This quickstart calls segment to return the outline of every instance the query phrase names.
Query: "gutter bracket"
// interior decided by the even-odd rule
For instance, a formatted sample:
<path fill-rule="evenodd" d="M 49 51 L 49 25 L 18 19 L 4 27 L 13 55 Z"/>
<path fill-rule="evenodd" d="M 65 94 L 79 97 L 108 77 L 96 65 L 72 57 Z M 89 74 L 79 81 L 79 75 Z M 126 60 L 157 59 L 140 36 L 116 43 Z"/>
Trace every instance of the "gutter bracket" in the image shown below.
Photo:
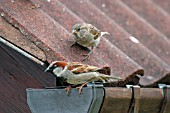
<path fill-rule="evenodd" d="M 162 84 L 158 84 L 159 88 L 161 88 L 163 91 L 163 96 L 164 96 L 161 106 L 159 110 L 159 113 L 168 113 L 169 110 L 170 112 L 170 106 L 169 108 L 170 104 L 170 85 Z"/>
<path fill-rule="evenodd" d="M 139 109 L 140 93 L 140 86 L 136 85 L 126 85 L 127 88 L 131 88 L 132 94 L 131 102 L 128 110 L 128 113 L 138 113 Z"/>

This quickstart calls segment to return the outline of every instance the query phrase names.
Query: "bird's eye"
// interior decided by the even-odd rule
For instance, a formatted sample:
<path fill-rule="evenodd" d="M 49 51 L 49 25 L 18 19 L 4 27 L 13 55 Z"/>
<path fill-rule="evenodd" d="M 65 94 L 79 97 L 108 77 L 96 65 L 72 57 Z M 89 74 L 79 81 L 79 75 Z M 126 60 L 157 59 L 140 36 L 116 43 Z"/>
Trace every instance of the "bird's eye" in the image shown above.
<path fill-rule="evenodd" d="M 77 31 L 80 31 L 80 28 L 78 28 Z"/>

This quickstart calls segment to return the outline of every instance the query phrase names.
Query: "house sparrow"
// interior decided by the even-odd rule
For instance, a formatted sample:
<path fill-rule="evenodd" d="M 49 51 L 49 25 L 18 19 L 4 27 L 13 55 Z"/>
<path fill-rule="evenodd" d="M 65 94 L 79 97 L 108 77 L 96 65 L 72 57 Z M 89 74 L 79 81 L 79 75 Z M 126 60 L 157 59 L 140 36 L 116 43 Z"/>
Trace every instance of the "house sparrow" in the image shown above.
<path fill-rule="evenodd" d="M 79 63 L 77 62 L 72 62 L 58 61 L 54 61 L 49 65 L 45 71 L 46 73 L 47 71 L 51 72 L 58 77 L 64 77 L 67 83 L 77 85 L 81 84 L 81 86 L 75 88 L 79 89 L 79 92 L 81 95 L 82 89 L 87 83 L 95 81 L 100 81 L 104 83 L 109 82 L 114 82 L 122 79 L 119 77 L 114 77 L 110 76 L 110 67 L 104 67 L 100 68 L 93 66 L 88 65 Z M 68 86 L 68 87 L 64 89 L 67 91 L 67 95 L 70 92 L 71 86 Z"/>
<path fill-rule="evenodd" d="M 77 43 L 82 46 L 85 47 L 91 47 L 91 50 L 90 51 L 83 60 L 84 60 L 90 57 L 90 55 L 93 51 L 93 50 L 99 43 L 101 39 L 101 38 L 104 34 L 108 34 L 109 36 L 109 33 L 107 32 L 102 32 L 99 30 L 94 26 L 90 24 L 85 23 L 81 23 L 79 24 L 75 24 L 72 28 L 72 32 L 75 42 L 73 45 L 76 43 Z"/>

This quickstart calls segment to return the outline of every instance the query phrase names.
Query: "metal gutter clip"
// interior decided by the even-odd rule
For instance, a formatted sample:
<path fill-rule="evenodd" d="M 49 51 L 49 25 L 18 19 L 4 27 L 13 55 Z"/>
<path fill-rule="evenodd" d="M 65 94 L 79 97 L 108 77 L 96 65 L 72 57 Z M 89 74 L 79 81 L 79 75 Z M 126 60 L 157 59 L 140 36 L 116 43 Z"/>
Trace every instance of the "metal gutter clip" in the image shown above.
<path fill-rule="evenodd" d="M 169 110 L 170 112 L 170 85 L 162 84 L 157 85 L 159 86 L 159 89 L 160 87 L 163 91 L 163 96 L 164 96 L 161 106 L 159 110 L 159 113 L 168 113 Z"/>
<path fill-rule="evenodd" d="M 136 85 L 126 85 L 127 88 L 131 88 L 132 94 L 131 101 L 128 111 L 128 113 L 138 113 L 139 109 L 140 93 L 140 86 Z"/>

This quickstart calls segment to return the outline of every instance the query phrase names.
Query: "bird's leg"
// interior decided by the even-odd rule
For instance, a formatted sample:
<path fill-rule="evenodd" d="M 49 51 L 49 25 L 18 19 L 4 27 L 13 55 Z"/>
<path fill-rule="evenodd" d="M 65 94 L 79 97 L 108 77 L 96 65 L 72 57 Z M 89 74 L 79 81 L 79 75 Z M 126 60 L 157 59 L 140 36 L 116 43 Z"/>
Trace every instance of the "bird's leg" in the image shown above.
<path fill-rule="evenodd" d="M 103 83 L 107 83 L 106 82 L 103 78 L 99 77 L 98 77 Z"/>
<path fill-rule="evenodd" d="M 70 86 L 67 87 L 63 90 L 66 90 L 67 95 L 71 94 L 70 93 L 70 91 L 72 87 Z"/>
<path fill-rule="evenodd" d="M 57 86 L 57 75 L 56 78 L 56 82 L 55 80 L 56 84 L 56 88 Z"/>
<path fill-rule="evenodd" d="M 72 47 L 76 45 L 77 43 L 78 42 L 74 42 L 70 47 Z"/>
<path fill-rule="evenodd" d="M 40 6 L 39 4 L 33 4 L 32 2 L 32 9 L 36 9 L 41 7 Z"/>
<path fill-rule="evenodd" d="M 34 3 L 30 0 L 29 1 L 31 2 L 32 6 L 31 8 L 34 9 L 40 8 L 40 4 Z"/>
<path fill-rule="evenodd" d="M 92 53 L 94 49 L 93 45 L 89 53 L 87 54 L 82 55 L 86 57 L 83 58 L 83 61 L 89 58 Z"/>
<path fill-rule="evenodd" d="M 82 92 L 83 87 L 88 83 L 84 83 L 80 86 L 75 88 L 79 90 L 79 94 L 83 93 Z"/>

